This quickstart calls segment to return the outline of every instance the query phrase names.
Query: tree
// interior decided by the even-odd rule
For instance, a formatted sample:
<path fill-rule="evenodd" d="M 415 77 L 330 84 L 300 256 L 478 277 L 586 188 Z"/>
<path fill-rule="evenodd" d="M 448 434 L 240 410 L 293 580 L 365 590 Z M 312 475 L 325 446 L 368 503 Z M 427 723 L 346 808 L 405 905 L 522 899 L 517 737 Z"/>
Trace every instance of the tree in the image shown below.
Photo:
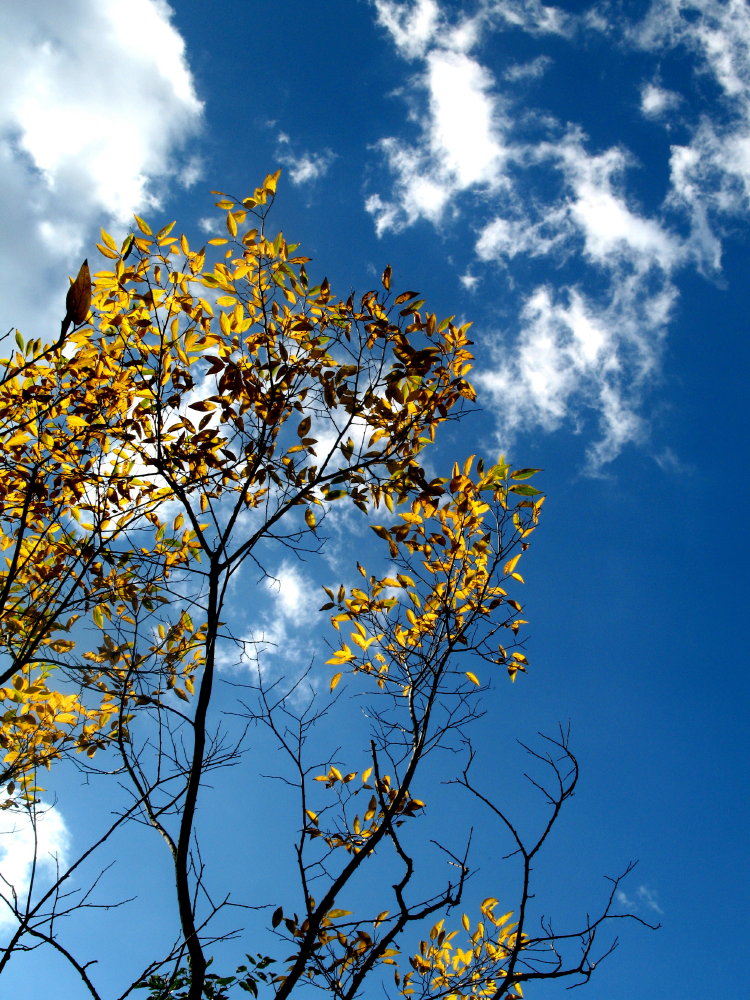
<path fill-rule="evenodd" d="M 37 814 L 40 769 L 78 767 L 88 779 L 126 796 L 81 853 L 43 889 L 4 889 L 16 925 L 0 959 L 1 973 L 16 952 L 44 944 L 75 968 L 88 995 L 101 998 L 88 956 L 75 954 L 62 919 L 94 905 L 97 876 L 86 891 L 68 887 L 134 823 L 146 823 L 161 837 L 172 867 L 178 929 L 174 944 L 126 976 L 121 998 L 142 987 L 153 997 L 221 997 L 234 987 L 284 998 L 314 986 L 351 999 L 378 982 L 390 996 L 520 997 L 525 981 L 591 976 L 602 925 L 614 919 L 615 882 L 599 914 L 571 933 L 531 928 L 531 866 L 577 782 L 577 765 L 564 731 L 532 753 L 552 780 L 535 779 L 550 809 L 539 835 L 527 841 L 507 812 L 472 775 L 471 727 L 498 667 L 513 678 L 528 665 L 519 641 L 523 607 L 507 590 L 523 582 L 517 566 L 538 523 L 543 497 L 529 481 L 539 471 L 468 458 L 443 477 L 427 471 L 437 431 L 474 401 L 468 328 L 436 317 L 414 291 L 392 295 L 390 267 L 377 290 L 339 300 L 325 281 L 312 286 L 297 247 L 265 233 L 278 175 L 270 175 L 249 199 L 219 195 L 229 234 L 196 251 L 169 226 L 154 234 L 144 220 L 121 248 L 104 231 L 98 249 L 113 267 L 95 274 L 90 323 L 83 313 L 83 267 L 68 296 L 62 336 L 52 347 L 22 341 L 6 361 L 0 391 L 2 538 L 7 564 L 0 577 L 5 808 Z M 262 727 L 281 753 L 277 774 L 295 796 L 283 858 L 289 866 L 282 899 L 251 900 L 269 926 L 242 938 L 256 956 L 225 978 L 209 971 L 211 948 L 230 933 L 212 928 L 231 902 L 227 893 L 215 898 L 200 850 L 199 805 L 212 770 L 246 767 L 242 743 L 248 726 Z M 369 522 L 386 560 L 378 571 L 356 563 L 361 583 L 323 588 L 337 639 L 328 652 L 275 676 L 264 670 L 257 641 L 232 630 L 230 588 L 244 566 L 268 580 L 276 552 L 311 560 L 324 550 L 326 520 L 343 512 Z M 454 929 L 449 914 L 462 903 L 471 870 L 469 843 L 439 846 L 448 868 L 437 875 L 412 831 L 427 821 L 431 803 L 416 796 L 430 784 L 430 761 L 445 748 L 459 753 L 460 767 L 444 776 L 505 829 L 522 868 L 514 914 L 490 895 Z M 229 651 L 254 667 L 223 718 L 217 707 L 218 662 Z M 344 750 L 327 720 L 353 717 L 351 696 L 367 702 L 361 745 Z M 344 908 L 373 877 L 387 905 L 360 900 L 357 913 Z"/>

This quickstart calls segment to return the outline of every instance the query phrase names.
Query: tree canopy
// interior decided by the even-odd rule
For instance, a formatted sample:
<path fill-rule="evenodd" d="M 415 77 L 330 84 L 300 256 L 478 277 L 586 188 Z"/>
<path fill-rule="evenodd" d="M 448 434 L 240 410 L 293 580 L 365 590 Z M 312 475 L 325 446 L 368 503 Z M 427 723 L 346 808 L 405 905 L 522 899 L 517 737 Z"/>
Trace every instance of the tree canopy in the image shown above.
<path fill-rule="evenodd" d="M 440 428 L 474 404 L 468 327 L 430 312 L 418 292 L 392 292 L 390 267 L 375 290 L 340 299 L 325 280 L 312 284 L 298 247 L 266 229 L 279 175 L 273 174 L 247 199 L 218 195 L 227 233 L 197 250 L 170 225 L 155 233 L 143 219 L 121 246 L 105 231 L 97 250 L 110 264 L 90 277 L 86 261 L 68 293 L 60 337 L 52 346 L 17 335 L 0 382 L 0 537 L 5 559 L 0 571 L 0 680 L 3 808 L 37 817 L 47 770 L 77 768 L 85 779 L 123 790 L 120 804 L 46 888 L 5 886 L 2 896 L 15 924 L 0 958 L 0 972 L 22 950 L 44 944 L 77 972 L 85 995 L 104 997 L 86 953 L 67 939 L 64 917 L 79 916 L 89 892 L 77 883 L 134 823 L 148 824 L 162 839 L 174 876 L 176 940 L 140 968 L 122 969 L 118 997 L 147 988 L 151 997 L 223 997 L 235 988 L 283 999 L 317 986 L 342 999 L 360 996 L 375 983 L 389 995 L 459 998 L 523 996 L 524 984 L 542 979 L 586 980 L 609 945 L 596 944 L 603 923 L 614 919 L 615 879 L 597 917 L 561 934 L 530 916 L 532 864 L 577 781 L 578 771 L 565 731 L 529 750 L 548 776 L 537 781 L 549 811 L 538 836 L 527 839 L 476 774 L 470 724 L 482 713 L 487 686 L 525 670 L 519 563 L 539 520 L 543 496 L 531 482 L 538 470 L 468 457 L 435 475 L 433 446 Z M 211 772 L 230 766 L 263 770 L 243 751 L 247 725 L 262 727 L 280 752 L 279 775 L 296 797 L 286 838 L 283 899 L 241 899 L 266 921 L 241 933 L 243 947 L 256 955 L 225 978 L 209 969 L 211 950 L 225 935 L 213 929 L 232 891 L 202 860 L 200 804 Z M 264 669 L 262 648 L 232 627 L 232 586 L 259 587 L 281 552 L 314 561 L 325 549 L 326 525 L 347 516 L 367 522 L 382 553 L 339 568 L 343 582 L 320 591 L 334 639 L 274 676 Z M 455 751 L 453 771 L 441 773 L 479 809 L 477 822 L 499 822 L 521 865 L 518 895 L 507 904 L 487 891 L 477 913 L 454 917 L 473 867 L 469 847 L 440 846 L 447 868 L 424 865 L 418 830 L 446 792 L 422 776 L 439 748 Z M 360 746 L 344 748 L 322 723 L 330 711 L 355 712 L 350 696 L 367 702 Z M 220 666 L 228 657 L 244 667 L 232 709 L 216 705 Z M 377 871 L 377 892 L 356 896 Z M 76 808 L 69 780 L 63 807 Z"/>

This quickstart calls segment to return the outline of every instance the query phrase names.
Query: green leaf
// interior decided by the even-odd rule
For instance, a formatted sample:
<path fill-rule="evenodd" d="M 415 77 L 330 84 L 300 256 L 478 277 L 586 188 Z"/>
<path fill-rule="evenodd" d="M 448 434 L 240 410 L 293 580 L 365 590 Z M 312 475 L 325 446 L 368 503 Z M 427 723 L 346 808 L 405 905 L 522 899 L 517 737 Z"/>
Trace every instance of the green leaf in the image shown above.
<path fill-rule="evenodd" d="M 542 491 L 529 485 L 511 485 L 508 489 L 509 492 L 524 496 L 532 496 L 541 495 Z"/>

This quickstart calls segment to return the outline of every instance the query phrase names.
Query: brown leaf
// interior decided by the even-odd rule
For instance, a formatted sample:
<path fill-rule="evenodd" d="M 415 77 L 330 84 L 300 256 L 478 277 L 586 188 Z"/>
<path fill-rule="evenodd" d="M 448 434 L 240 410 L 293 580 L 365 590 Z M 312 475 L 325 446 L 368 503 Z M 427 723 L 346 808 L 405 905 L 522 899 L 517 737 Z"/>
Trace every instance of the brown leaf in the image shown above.
<path fill-rule="evenodd" d="M 61 336 L 64 336 L 71 323 L 77 326 L 85 322 L 91 303 L 91 278 L 87 258 L 82 265 L 75 280 L 68 290 L 66 297 L 66 314 L 62 324 Z"/>

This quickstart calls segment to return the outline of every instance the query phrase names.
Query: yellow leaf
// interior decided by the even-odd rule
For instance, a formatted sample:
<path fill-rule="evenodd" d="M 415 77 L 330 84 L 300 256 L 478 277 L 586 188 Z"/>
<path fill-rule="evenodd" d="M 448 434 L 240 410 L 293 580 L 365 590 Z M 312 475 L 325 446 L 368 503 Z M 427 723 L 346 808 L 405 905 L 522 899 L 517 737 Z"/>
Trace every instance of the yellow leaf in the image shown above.
<path fill-rule="evenodd" d="M 135 239 L 134 233 L 130 233 L 124 240 L 120 250 L 120 255 L 124 260 L 130 255 Z"/>
<path fill-rule="evenodd" d="M 364 651 L 367 651 L 370 645 L 376 641 L 381 636 L 375 637 L 365 638 L 355 632 L 350 633 L 352 641 Z"/>
<path fill-rule="evenodd" d="M 74 648 L 75 644 L 73 640 L 55 640 L 49 644 L 50 646 L 55 652 L 62 653 L 68 652 Z"/>
<path fill-rule="evenodd" d="M 271 194 L 274 194 L 276 190 L 278 180 L 282 171 L 278 169 L 275 173 L 267 175 L 264 181 L 264 190 Z"/>
<path fill-rule="evenodd" d="M 307 525 L 310 529 L 315 529 L 316 525 L 316 520 L 314 512 L 309 508 L 307 508 L 305 514 L 305 521 Z"/>
<path fill-rule="evenodd" d="M 345 642 L 342 647 L 334 653 L 330 660 L 326 660 L 326 664 L 329 664 L 335 667 L 342 663 L 348 663 L 349 661 L 354 659 L 354 654 Z"/>
<path fill-rule="evenodd" d="M 471 672 L 466 672 L 467 678 L 474 684 L 478 686 L 480 683 L 476 675 Z"/>
<path fill-rule="evenodd" d="M 8 448 L 26 444 L 31 439 L 31 435 L 23 431 L 19 430 L 12 434 L 10 438 L 3 442 L 4 448 Z"/>
<path fill-rule="evenodd" d="M 117 246 L 113 238 L 102 228 L 100 230 L 103 242 L 113 251 L 115 252 L 115 256 L 117 256 Z"/>
<path fill-rule="evenodd" d="M 332 678 L 330 684 L 330 690 L 332 691 L 336 688 L 343 676 L 343 672 L 337 672 Z"/>
<path fill-rule="evenodd" d="M 504 575 L 511 575 L 522 555 L 519 553 L 506 563 L 503 570 Z"/>
<path fill-rule="evenodd" d="M 420 524 L 424 521 L 420 515 L 413 513 L 402 513 L 398 515 L 406 522 L 410 524 Z"/>
<path fill-rule="evenodd" d="M 152 234 L 152 230 L 148 225 L 142 218 L 137 215 L 134 215 L 135 220 L 139 228 L 144 235 L 151 236 Z"/>

